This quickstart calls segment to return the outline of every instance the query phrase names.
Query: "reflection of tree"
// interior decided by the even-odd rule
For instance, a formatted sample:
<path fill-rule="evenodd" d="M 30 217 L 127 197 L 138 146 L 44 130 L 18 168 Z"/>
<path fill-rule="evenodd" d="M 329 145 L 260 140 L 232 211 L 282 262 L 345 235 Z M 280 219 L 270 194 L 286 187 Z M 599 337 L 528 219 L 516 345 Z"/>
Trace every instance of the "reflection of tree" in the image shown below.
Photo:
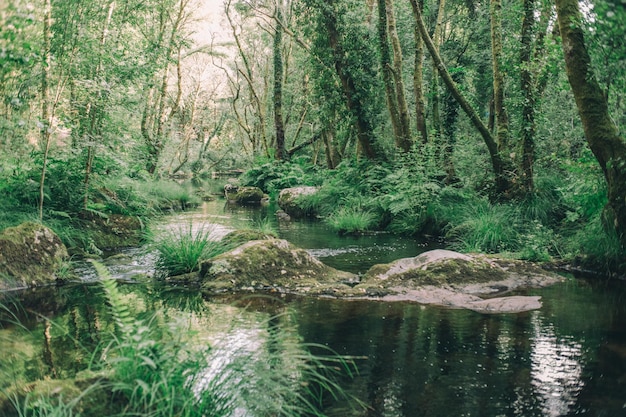
<path fill-rule="evenodd" d="M 565 410 L 580 390 L 580 350 L 575 343 L 562 338 L 537 338 L 532 335 L 545 335 L 549 326 L 538 321 L 536 313 L 513 315 L 481 315 L 473 312 L 396 304 L 325 301 L 301 306 L 300 330 L 305 340 L 326 343 L 343 354 L 365 356 L 367 360 L 357 362 L 360 372 L 348 389 L 360 398 L 366 399 L 371 409 L 369 415 L 439 416 L 444 415 L 544 415 L 554 409 L 554 401 L 558 402 L 557 408 Z M 546 394 L 554 394 L 558 392 L 560 397 L 547 400 Z M 544 380 L 541 375 L 552 374 L 552 380 Z M 557 368 L 562 362 L 567 365 L 565 369 Z"/>

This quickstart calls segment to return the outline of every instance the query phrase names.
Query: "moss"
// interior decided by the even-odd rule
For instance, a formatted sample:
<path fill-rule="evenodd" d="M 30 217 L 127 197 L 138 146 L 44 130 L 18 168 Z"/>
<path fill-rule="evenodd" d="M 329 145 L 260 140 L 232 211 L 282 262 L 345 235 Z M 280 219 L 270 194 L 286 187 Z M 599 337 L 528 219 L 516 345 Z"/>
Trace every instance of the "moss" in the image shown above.
<path fill-rule="evenodd" d="M 82 228 L 86 229 L 95 246 L 100 249 L 110 249 L 139 246 L 142 239 L 142 223 L 137 217 L 114 214 L 103 216 L 84 211 L 80 215 Z"/>
<path fill-rule="evenodd" d="M 300 290 L 308 292 L 326 287 L 330 284 L 342 286 L 339 282 L 347 279 L 351 274 L 336 270 L 323 264 L 303 250 L 295 247 L 283 240 L 274 239 L 270 240 L 251 241 L 231 251 L 201 263 L 200 275 L 203 280 L 203 288 L 208 291 L 229 289 L 246 291 L 267 289 Z"/>
<path fill-rule="evenodd" d="M 255 240 L 262 240 L 273 239 L 278 237 L 261 231 L 249 229 L 245 229 L 243 230 L 236 230 L 227 234 L 222 240 L 223 243 L 229 246 L 234 247 L 238 246 L 244 243 Z"/>
<path fill-rule="evenodd" d="M 506 277 L 506 272 L 502 269 L 485 260 L 475 259 L 470 260 L 460 259 L 443 259 L 419 267 L 409 268 L 400 272 L 388 274 L 391 264 L 373 266 L 367 273 L 364 281 L 386 288 L 401 286 L 416 287 L 414 286 L 430 285 L 439 286 L 489 282 L 501 280 Z M 387 275 L 390 277 L 381 279 Z"/>
<path fill-rule="evenodd" d="M 64 260 L 68 255 L 66 247 L 52 230 L 38 223 L 27 222 L 15 227 L 5 229 L 0 235 L 0 289 L 6 289 L 20 287 L 42 285 L 54 282 L 58 278 L 54 275 L 62 265 Z"/>

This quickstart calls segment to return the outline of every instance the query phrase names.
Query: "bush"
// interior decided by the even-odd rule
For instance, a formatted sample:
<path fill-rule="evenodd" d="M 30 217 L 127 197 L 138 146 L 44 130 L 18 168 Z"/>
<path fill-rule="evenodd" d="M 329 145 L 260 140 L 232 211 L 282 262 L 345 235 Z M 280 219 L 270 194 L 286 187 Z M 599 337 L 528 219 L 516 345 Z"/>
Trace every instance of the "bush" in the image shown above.
<path fill-rule="evenodd" d="M 307 163 L 305 159 L 301 158 L 290 162 L 282 161 L 266 163 L 260 166 L 251 169 L 244 173 L 240 179 L 241 184 L 245 186 L 253 186 L 259 188 L 274 198 L 283 189 L 303 185 L 319 185 L 321 181 L 315 166 Z"/>

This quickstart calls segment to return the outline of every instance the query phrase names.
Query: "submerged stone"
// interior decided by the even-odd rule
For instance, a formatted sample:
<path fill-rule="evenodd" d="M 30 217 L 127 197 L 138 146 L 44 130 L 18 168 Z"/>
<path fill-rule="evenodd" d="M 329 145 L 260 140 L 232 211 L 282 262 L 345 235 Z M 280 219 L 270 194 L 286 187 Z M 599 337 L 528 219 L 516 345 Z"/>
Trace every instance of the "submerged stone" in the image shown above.
<path fill-rule="evenodd" d="M 0 233 L 0 290 L 30 287 L 50 284 L 56 282 L 57 278 L 55 274 L 68 256 L 67 249 L 58 236 L 49 228 L 40 224 L 32 222 L 27 222 L 15 227 L 8 228 Z"/>

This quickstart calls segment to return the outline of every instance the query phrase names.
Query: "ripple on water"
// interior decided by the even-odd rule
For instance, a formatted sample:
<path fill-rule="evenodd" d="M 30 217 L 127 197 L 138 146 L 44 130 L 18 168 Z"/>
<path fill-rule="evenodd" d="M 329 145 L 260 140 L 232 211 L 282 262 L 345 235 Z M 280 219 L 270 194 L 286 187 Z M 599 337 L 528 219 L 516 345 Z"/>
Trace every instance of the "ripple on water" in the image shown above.
<path fill-rule="evenodd" d="M 553 326 L 541 323 L 539 318 L 534 317 L 533 322 L 534 331 L 533 346 L 531 354 L 531 372 L 532 384 L 536 393 L 541 397 L 544 416 L 557 416 L 566 415 L 577 402 L 578 397 L 584 386 L 582 378 L 582 345 L 570 338 L 557 337 Z"/>

